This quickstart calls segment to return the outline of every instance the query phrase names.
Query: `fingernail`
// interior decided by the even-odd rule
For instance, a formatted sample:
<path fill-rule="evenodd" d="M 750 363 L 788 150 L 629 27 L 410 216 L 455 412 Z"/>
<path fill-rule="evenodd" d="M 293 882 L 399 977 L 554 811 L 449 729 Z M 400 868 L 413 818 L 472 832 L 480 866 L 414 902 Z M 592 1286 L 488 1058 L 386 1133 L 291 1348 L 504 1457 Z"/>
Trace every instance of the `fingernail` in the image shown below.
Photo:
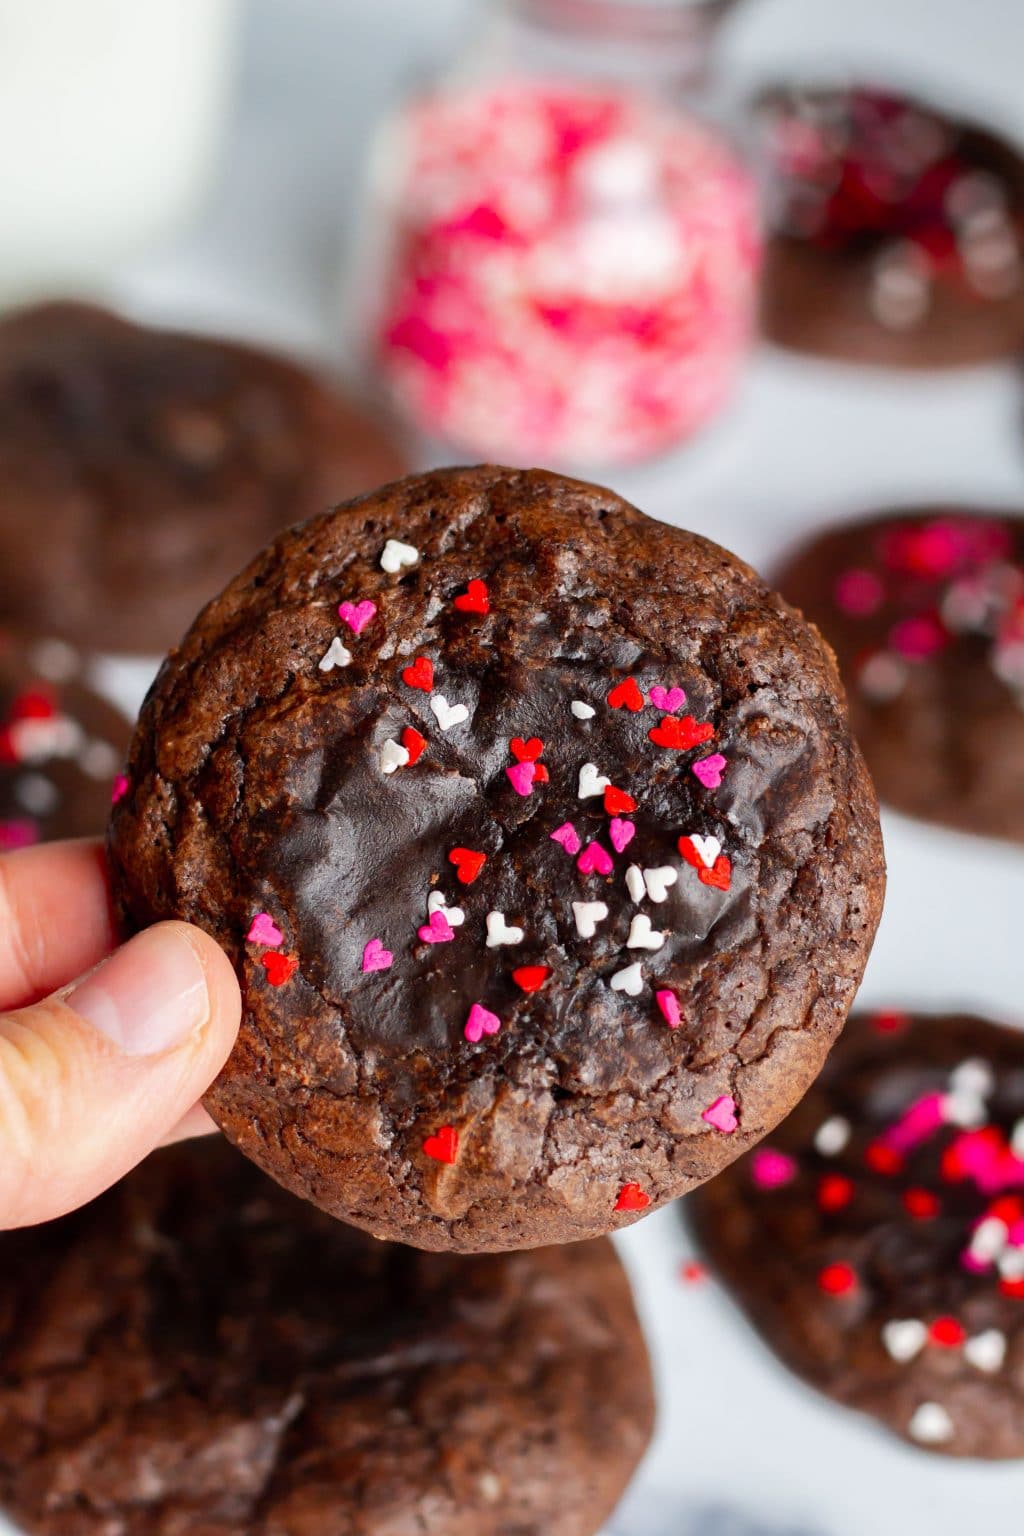
<path fill-rule="evenodd" d="M 134 937 L 68 992 L 64 1001 L 76 1014 L 129 1055 L 150 1056 L 177 1047 L 208 1019 L 210 1008 L 205 972 L 196 954 L 178 927 L 158 926 Z"/>

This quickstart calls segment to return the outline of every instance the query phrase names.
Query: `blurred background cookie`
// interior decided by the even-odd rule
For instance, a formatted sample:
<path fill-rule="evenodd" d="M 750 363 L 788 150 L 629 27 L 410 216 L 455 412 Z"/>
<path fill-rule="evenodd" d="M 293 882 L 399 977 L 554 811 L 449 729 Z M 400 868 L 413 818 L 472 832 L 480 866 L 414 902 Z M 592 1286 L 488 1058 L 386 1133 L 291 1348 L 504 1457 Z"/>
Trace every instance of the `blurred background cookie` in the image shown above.
<path fill-rule="evenodd" d="M 0 610 L 93 650 L 156 652 L 174 644 L 205 601 L 277 531 L 403 472 L 398 451 L 363 411 L 292 361 L 246 346 L 139 326 L 97 308 L 61 303 L 19 312 L 0 324 Z"/>

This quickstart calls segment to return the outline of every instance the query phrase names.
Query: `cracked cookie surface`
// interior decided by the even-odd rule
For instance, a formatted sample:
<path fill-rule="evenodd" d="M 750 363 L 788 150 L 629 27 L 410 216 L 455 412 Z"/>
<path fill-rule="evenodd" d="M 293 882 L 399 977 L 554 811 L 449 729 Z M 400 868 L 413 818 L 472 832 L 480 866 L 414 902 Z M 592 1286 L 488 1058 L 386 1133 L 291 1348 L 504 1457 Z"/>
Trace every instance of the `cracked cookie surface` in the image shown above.
<path fill-rule="evenodd" d="M 210 606 L 163 669 L 143 710 L 109 842 L 118 903 L 129 928 L 175 914 L 206 927 L 236 960 L 247 1008 L 238 1047 L 206 1102 L 231 1139 L 288 1187 L 371 1232 L 431 1248 L 498 1249 L 597 1236 L 688 1190 L 772 1128 L 811 1083 L 850 1006 L 878 922 L 884 875 L 875 799 L 846 723 L 841 685 L 822 642 L 749 568 L 710 542 L 652 521 L 607 491 L 537 471 L 478 468 L 411 477 L 283 536 Z"/>

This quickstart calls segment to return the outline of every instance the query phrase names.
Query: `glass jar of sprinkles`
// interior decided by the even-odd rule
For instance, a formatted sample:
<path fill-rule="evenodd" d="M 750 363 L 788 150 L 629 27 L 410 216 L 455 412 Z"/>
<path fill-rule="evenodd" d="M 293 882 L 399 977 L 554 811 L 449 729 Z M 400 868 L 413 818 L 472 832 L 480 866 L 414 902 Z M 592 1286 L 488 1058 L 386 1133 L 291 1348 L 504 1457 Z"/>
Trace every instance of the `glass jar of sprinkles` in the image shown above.
<path fill-rule="evenodd" d="M 356 291 L 360 348 L 398 409 L 425 435 L 471 453 L 512 463 L 605 464 L 638 461 L 689 439 L 722 410 L 732 393 L 753 333 L 760 246 L 754 181 L 725 138 L 692 110 L 706 83 L 710 45 L 728 0 L 498 0 L 473 46 L 437 87 L 413 98 L 381 132 L 371 161 L 369 226 Z"/>

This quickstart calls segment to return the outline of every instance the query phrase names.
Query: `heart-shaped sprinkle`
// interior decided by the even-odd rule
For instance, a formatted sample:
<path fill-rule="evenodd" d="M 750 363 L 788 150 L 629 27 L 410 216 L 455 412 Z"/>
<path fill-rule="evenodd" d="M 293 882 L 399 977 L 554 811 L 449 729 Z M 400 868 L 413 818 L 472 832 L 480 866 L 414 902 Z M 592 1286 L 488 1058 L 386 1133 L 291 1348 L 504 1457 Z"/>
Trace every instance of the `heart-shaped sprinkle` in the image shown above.
<path fill-rule="evenodd" d="M 610 815 L 629 814 L 636 810 L 636 801 L 627 793 L 612 785 L 608 785 L 604 791 L 604 809 Z"/>
<path fill-rule="evenodd" d="M 610 984 L 613 990 L 622 992 L 634 997 L 639 995 L 643 986 L 643 975 L 641 962 L 637 961 L 624 968 L 612 976 Z"/>
<path fill-rule="evenodd" d="M 695 762 L 692 766 L 692 771 L 705 788 L 712 789 L 718 788 L 722 781 L 722 775 L 727 765 L 727 758 L 717 753 Z"/>
<path fill-rule="evenodd" d="M 680 1026 L 681 1020 L 681 1012 L 677 997 L 671 990 L 661 989 L 655 992 L 656 1003 L 669 1028 L 674 1029 Z"/>
<path fill-rule="evenodd" d="M 893 1319 L 884 1324 L 881 1331 L 883 1345 L 891 1358 L 901 1363 L 908 1362 L 920 1353 L 927 1341 L 928 1333 L 926 1325 L 918 1319 Z"/>
<path fill-rule="evenodd" d="M 467 707 L 460 703 L 450 705 L 444 695 L 437 693 L 430 698 L 430 707 L 438 721 L 442 731 L 447 731 L 457 725 L 464 723 L 469 717 L 469 711 Z"/>
<path fill-rule="evenodd" d="M 702 1119 L 724 1134 L 731 1134 L 737 1129 L 738 1123 L 735 1100 L 729 1095 L 719 1096 L 702 1114 Z"/>
<path fill-rule="evenodd" d="M 583 700 L 576 699 L 571 702 L 570 709 L 573 716 L 577 719 L 583 721 L 593 718 L 596 712 L 593 706 Z"/>
<path fill-rule="evenodd" d="M 846 1118 L 836 1115 L 828 1118 L 820 1125 L 814 1136 L 815 1150 L 822 1156 L 836 1156 L 845 1149 L 851 1134 L 851 1124 Z"/>
<path fill-rule="evenodd" d="M 459 881 L 465 885 L 472 884 L 479 875 L 487 860 L 487 854 L 462 847 L 455 847 L 448 854 L 449 861 L 455 868 Z"/>
<path fill-rule="evenodd" d="M 534 770 L 534 783 L 538 785 L 549 782 L 549 776 L 548 771 L 544 763 L 539 761 L 533 764 Z"/>
<path fill-rule="evenodd" d="M 626 885 L 629 894 L 634 903 L 638 903 L 644 899 L 646 892 L 645 882 L 640 867 L 634 864 L 629 866 L 626 872 Z"/>
<path fill-rule="evenodd" d="M 491 1036 L 495 1035 L 501 1027 L 501 1020 L 497 1015 L 477 1003 L 473 1003 L 470 1008 L 464 1029 L 465 1038 L 473 1043 L 478 1043 L 484 1035 Z"/>
<path fill-rule="evenodd" d="M 488 948 L 493 948 L 505 945 L 517 945 L 522 942 L 524 935 L 524 930 L 520 927 L 508 924 L 500 911 L 491 911 L 486 918 L 487 939 L 486 943 Z"/>
<path fill-rule="evenodd" d="M 613 847 L 617 853 L 622 853 L 632 840 L 636 830 L 634 823 L 614 816 L 609 824 L 608 833 Z"/>
<path fill-rule="evenodd" d="M 670 866 L 643 869 L 643 879 L 646 892 L 650 899 L 657 904 L 663 903 L 667 898 L 668 890 L 677 883 L 678 876 L 677 871 Z"/>
<path fill-rule="evenodd" d="M 550 834 L 550 839 L 559 843 L 568 854 L 575 856 L 579 851 L 582 845 L 581 840 L 575 828 L 571 822 L 566 822 Z"/>
<path fill-rule="evenodd" d="M 731 863 L 728 857 L 723 854 L 717 858 L 712 869 L 698 869 L 698 878 L 701 883 L 724 892 L 728 892 L 731 886 Z"/>
<path fill-rule="evenodd" d="M 377 612 L 377 605 L 371 600 L 365 599 L 356 604 L 346 600 L 338 606 L 338 615 L 348 626 L 355 635 L 359 635 L 373 619 Z"/>
<path fill-rule="evenodd" d="M 274 948 L 278 946 L 283 942 L 283 933 L 274 922 L 270 915 L 264 912 L 260 912 L 255 915 L 246 936 L 247 942 Z"/>
<path fill-rule="evenodd" d="M 428 657 L 421 656 L 416 658 L 403 669 L 402 677 L 407 686 L 429 693 L 433 686 L 434 678 L 434 667 L 432 662 Z"/>
<path fill-rule="evenodd" d="M 410 760 L 410 755 L 407 747 L 392 739 L 387 739 L 382 745 L 379 756 L 381 770 L 386 776 L 394 773 L 398 768 L 406 766 Z"/>
<path fill-rule="evenodd" d="M 577 861 L 577 867 L 582 874 L 598 873 L 606 876 L 612 873 L 614 866 L 611 855 L 597 842 L 591 841 L 580 855 Z"/>
<path fill-rule="evenodd" d="M 601 795 L 611 782 L 608 778 L 600 774 L 594 762 L 587 762 L 581 767 L 579 775 L 578 798 L 583 799 Z"/>
<path fill-rule="evenodd" d="M 589 939 L 595 936 L 597 924 L 605 920 L 608 915 L 608 906 L 602 902 L 573 902 L 572 907 L 578 934 L 582 939 Z"/>
<path fill-rule="evenodd" d="M 687 863 L 696 868 L 712 868 L 722 850 L 721 841 L 716 837 L 690 834 L 679 838 L 678 844 L 679 851 Z"/>
<path fill-rule="evenodd" d="M 828 1264 L 819 1270 L 817 1277 L 818 1288 L 825 1294 L 835 1297 L 839 1297 L 855 1291 L 859 1288 L 858 1274 L 850 1264 L 840 1261 Z"/>
<path fill-rule="evenodd" d="M 627 941 L 627 948 L 642 949 L 654 952 L 660 949 L 665 943 L 666 935 L 662 932 L 652 930 L 650 919 L 645 913 L 638 913 L 633 916 Z"/>
<path fill-rule="evenodd" d="M 506 768 L 505 772 L 513 788 L 518 795 L 525 797 L 530 795 L 536 775 L 536 764 L 531 761 L 521 761 Z"/>
<path fill-rule="evenodd" d="M 512 978 L 515 983 L 524 993 L 531 994 L 539 990 L 551 974 L 550 968 L 542 965 L 520 967 L 512 971 Z"/>
<path fill-rule="evenodd" d="M 332 641 L 328 649 L 321 658 L 318 664 L 318 668 L 321 672 L 328 673 L 338 667 L 346 667 L 352 662 L 352 654 L 343 643 L 340 636 L 336 636 Z"/>
<path fill-rule="evenodd" d="M 428 916 L 435 911 L 441 911 L 452 927 L 462 926 L 465 920 L 465 912 L 460 907 L 449 907 L 442 892 L 434 890 L 429 894 L 427 904 Z"/>
<path fill-rule="evenodd" d="M 752 1180 L 758 1188 L 771 1190 L 784 1187 L 793 1181 L 797 1174 L 797 1163 L 793 1157 L 776 1149 L 763 1147 L 755 1150 L 751 1157 L 750 1166 Z"/>
<path fill-rule="evenodd" d="M 406 727 L 402 733 L 402 745 L 407 753 L 407 766 L 413 766 L 418 760 L 427 745 L 425 737 L 413 727 Z"/>
<path fill-rule="evenodd" d="M 456 1129 L 449 1125 L 444 1125 L 435 1133 L 427 1137 L 422 1144 L 422 1150 L 426 1156 L 441 1163 L 451 1165 L 456 1162 L 459 1148 L 459 1135 Z"/>
<path fill-rule="evenodd" d="M 364 973 L 374 972 L 390 968 L 393 962 L 393 953 L 387 950 L 379 938 L 373 938 L 367 942 L 364 948 L 362 960 L 362 969 Z"/>
<path fill-rule="evenodd" d="M 625 708 L 632 712 L 639 712 L 644 706 L 643 696 L 634 678 L 628 677 L 612 688 L 607 697 L 608 704 L 614 709 Z"/>
<path fill-rule="evenodd" d="M 489 596 L 488 589 L 484 581 L 479 579 L 474 579 L 469 582 L 465 593 L 456 597 L 454 601 L 454 607 L 461 612 L 484 615 L 489 612 Z"/>
<path fill-rule="evenodd" d="M 294 974 L 298 968 L 298 961 L 296 957 L 284 955 L 278 952 L 272 951 L 263 954 L 260 958 L 260 962 L 266 973 L 268 983 L 274 987 L 278 987 L 286 983 Z"/>
<path fill-rule="evenodd" d="M 967 1336 L 963 1325 L 954 1317 L 946 1315 L 936 1318 L 932 1323 L 929 1329 L 929 1341 L 937 1347 L 949 1349 L 958 1348 L 965 1343 Z"/>
<path fill-rule="evenodd" d="M 638 1183 L 626 1183 L 620 1191 L 615 1206 L 615 1211 L 638 1211 L 646 1209 L 651 1203 L 650 1196 L 645 1193 Z"/>
<path fill-rule="evenodd" d="M 417 930 L 419 938 L 425 943 L 434 944 L 452 941 L 455 937 L 454 930 L 443 910 L 435 909 L 430 914 L 428 923 Z"/>
<path fill-rule="evenodd" d="M 116 805 L 127 793 L 131 784 L 126 774 L 120 773 L 115 776 L 111 790 L 111 804 Z"/>
<path fill-rule="evenodd" d="M 390 537 L 386 542 L 380 557 L 380 568 L 389 574 L 396 574 L 404 567 L 414 566 L 419 560 L 419 552 L 415 547 Z"/>
<path fill-rule="evenodd" d="M 923 1444 L 945 1444 L 954 1437 L 955 1427 L 949 1413 L 941 1404 L 934 1402 L 924 1402 L 916 1408 L 908 1424 L 908 1431 L 912 1438 Z"/>
<path fill-rule="evenodd" d="M 990 1328 L 968 1339 L 964 1345 L 963 1351 L 965 1359 L 977 1369 L 990 1374 L 995 1374 L 1003 1367 L 1007 1351 L 1007 1340 L 1005 1334 L 994 1328 Z"/>
<path fill-rule="evenodd" d="M 511 740 L 509 745 L 512 755 L 520 762 L 534 762 L 542 755 L 544 744 L 540 738 L 532 737 L 527 740 L 517 737 Z"/>
<path fill-rule="evenodd" d="M 649 697 L 652 704 L 667 714 L 673 714 L 686 703 L 686 692 L 681 688 L 676 686 L 667 689 L 661 685 L 654 685 L 649 690 Z"/>
<path fill-rule="evenodd" d="M 686 751 L 712 738 L 715 733 L 714 728 L 709 722 L 698 722 L 690 715 L 680 718 L 666 715 L 659 724 L 648 732 L 649 737 L 655 744 L 669 749 Z"/>

